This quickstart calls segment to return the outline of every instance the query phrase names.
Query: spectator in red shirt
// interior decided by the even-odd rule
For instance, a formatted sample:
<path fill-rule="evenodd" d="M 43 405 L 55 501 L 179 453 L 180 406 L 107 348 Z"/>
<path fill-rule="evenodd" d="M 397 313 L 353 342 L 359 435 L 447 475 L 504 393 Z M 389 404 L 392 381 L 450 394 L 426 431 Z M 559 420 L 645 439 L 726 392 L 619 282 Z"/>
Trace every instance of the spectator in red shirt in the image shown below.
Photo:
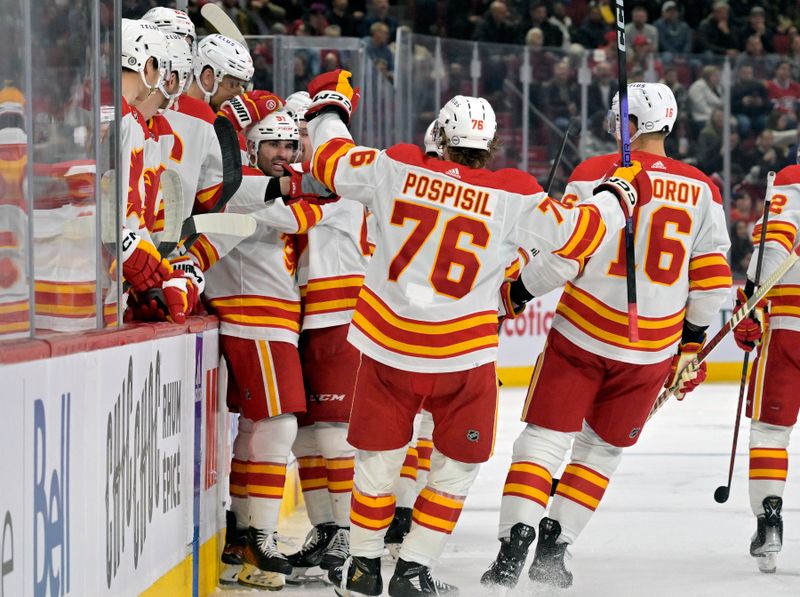
<path fill-rule="evenodd" d="M 796 82 L 791 79 L 791 64 L 787 61 L 781 61 L 775 69 L 774 78 L 768 82 L 766 86 L 769 98 L 772 102 L 775 109 L 779 112 L 791 116 L 796 123 L 796 115 L 797 103 L 800 98 L 800 83 Z"/>

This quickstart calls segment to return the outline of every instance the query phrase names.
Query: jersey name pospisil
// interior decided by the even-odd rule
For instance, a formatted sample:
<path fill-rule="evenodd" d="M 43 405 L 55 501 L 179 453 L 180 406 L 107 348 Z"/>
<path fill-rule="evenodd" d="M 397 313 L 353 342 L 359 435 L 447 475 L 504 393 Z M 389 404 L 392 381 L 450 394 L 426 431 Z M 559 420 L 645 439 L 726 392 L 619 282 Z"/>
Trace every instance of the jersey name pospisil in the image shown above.
<path fill-rule="evenodd" d="M 482 216 L 493 217 L 497 198 L 486 191 L 481 191 L 471 187 L 420 174 L 410 172 L 403 183 L 402 194 L 406 195 L 411 194 L 416 197 L 449 206 L 466 213 L 472 213 Z"/>

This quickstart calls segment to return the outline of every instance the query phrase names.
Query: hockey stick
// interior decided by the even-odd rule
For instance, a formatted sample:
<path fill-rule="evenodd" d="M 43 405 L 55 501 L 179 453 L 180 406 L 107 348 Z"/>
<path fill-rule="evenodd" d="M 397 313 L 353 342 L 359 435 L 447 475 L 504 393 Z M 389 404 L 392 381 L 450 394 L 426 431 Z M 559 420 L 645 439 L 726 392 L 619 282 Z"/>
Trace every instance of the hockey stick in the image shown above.
<path fill-rule="evenodd" d="M 570 119 L 564 132 L 560 148 L 548 174 L 545 190 L 546 195 L 549 196 L 556 173 L 559 167 L 566 144 L 571 134 L 580 132 L 580 121 L 576 116 Z"/>
<path fill-rule="evenodd" d="M 761 284 L 759 288 L 741 308 L 736 310 L 731 317 L 697 355 L 681 372 L 696 370 L 702 362 L 706 360 L 710 353 L 722 340 L 726 335 L 740 323 L 771 290 L 781 279 L 800 259 L 800 245 L 797 246 L 775 270 L 771 276 Z M 678 383 L 672 387 L 663 391 L 656 400 L 648 416 L 648 420 L 676 393 Z"/>
<path fill-rule="evenodd" d="M 157 247 L 159 252 L 163 257 L 167 257 L 173 251 L 181 237 L 181 228 L 184 210 L 184 198 L 179 175 L 173 170 L 164 170 L 160 176 L 160 181 L 164 206 L 164 230 L 159 234 Z"/>
<path fill-rule="evenodd" d="M 737 411 L 736 413 L 727 484 L 716 488 L 714 498 L 717 503 L 724 503 L 728 500 L 733 474 L 738 437 L 745 393 L 747 386 L 747 378 L 750 352 L 744 352 Z M 754 285 L 756 288 L 760 281 L 761 271 L 770 206 L 775 175 L 775 171 L 770 171 L 767 176 L 766 195 L 764 207 L 764 214 L 759 242 L 759 253 L 756 266 Z"/>
<path fill-rule="evenodd" d="M 221 196 L 210 212 L 220 211 L 235 194 L 242 182 L 242 172 L 241 149 L 238 136 L 231 122 L 224 117 L 220 116 L 215 119 L 214 128 L 220 147 L 222 158 L 223 180 Z M 214 6 L 208 4 L 204 6 Z"/>
<path fill-rule="evenodd" d="M 629 118 L 627 84 L 624 0 L 616 0 L 617 50 L 620 121 L 621 163 L 622 167 L 629 167 L 631 163 Z M 625 234 L 627 297 L 628 307 L 628 337 L 631 342 L 639 341 L 635 269 L 634 238 L 634 224 L 633 213 L 626 219 Z"/>
<path fill-rule="evenodd" d="M 196 235 L 205 234 L 218 234 L 245 238 L 253 234 L 256 229 L 256 220 L 248 214 L 231 213 L 196 214 L 184 220 L 181 232 L 181 238 L 187 238 L 187 242 L 182 245 L 185 250 L 191 246 L 188 239 Z"/>
<path fill-rule="evenodd" d="M 200 11 L 201 15 L 208 25 L 209 25 L 219 33 L 243 45 L 247 48 L 247 44 L 245 39 L 236 25 L 230 18 L 218 5 L 212 3 L 208 3 L 203 5 Z"/>

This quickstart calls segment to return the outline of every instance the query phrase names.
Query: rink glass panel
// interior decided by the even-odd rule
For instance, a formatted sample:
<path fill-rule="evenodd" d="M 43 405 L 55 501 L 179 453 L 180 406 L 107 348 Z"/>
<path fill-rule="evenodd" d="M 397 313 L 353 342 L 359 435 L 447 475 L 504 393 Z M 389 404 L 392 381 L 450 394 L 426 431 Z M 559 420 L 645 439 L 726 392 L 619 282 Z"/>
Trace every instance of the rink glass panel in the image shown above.
<path fill-rule="evenodd" d="M 0 316 L 15 311 L 14 303 L 24 300 L 27 311 L 24 327 L 17 321 L 17 329 L 7 329 L 0 323 L 4 339 L 22 336 L 45 337 L 56 332 L 79 332 L 117 324 L 118 277 L 115 272 L 117 237 L 115 187 L 109 186 L 110 197 L 105 207 L 113 212 L 105 235 L 100 235 L 101 207 L 98 197 L 102 173 L 115 167 L 112 151 L 114 120 L 114 79 L 118 77 L 119 61 L 110 61 L 114 52 L 114 2 L 110 0 L 83 0 L 67 3 L 50 0 L 34 3 L 12 0 L 11 11 L 20 17 L 3 21 L 13 27 L 3 31 L 4 47 L 3 60 L 4 99 L 20 97 L 22 116 L 11 123 L 17 101 L 2 102 L 4 123 L 0 135 L 6 135 L 2 148 L 8 158 L 12 145 L 5 142 L 10 138 L 26 167 L 15 174 L 4 163 L 0 223 L 10 242 L 0 246 Z M 9 184 L 6 175 L 17 177 Z"/>

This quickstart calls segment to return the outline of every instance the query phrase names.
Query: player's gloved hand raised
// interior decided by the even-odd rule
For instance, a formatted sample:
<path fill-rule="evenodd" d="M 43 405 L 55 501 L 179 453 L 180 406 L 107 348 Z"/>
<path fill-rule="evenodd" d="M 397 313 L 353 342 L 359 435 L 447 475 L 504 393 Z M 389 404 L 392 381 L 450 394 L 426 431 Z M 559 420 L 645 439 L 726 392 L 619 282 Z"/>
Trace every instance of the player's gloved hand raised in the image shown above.
<path fill-rule="evenodd" d="M 318 75 L 308 84 L 308 92 L 312 99 L 305 116 L 306 121 L 310 121 L 324 111 L 332 110 L 338 112 L 343 122 L 349 126 L 352 115 L 356 110 L 360 97 L 360 88 L 353 89 L 351 82 L 352 73 L 341 68 Z"/>
<path fill-rule="evenodd" d="M 630 167 L 616 167 L 610 175 L 594 189 L 594 195 L 606 191 L 613 193 L 617 198 L 627 218 L 632 217 L 636 206 L 646 204 L 651 198 L 652 190 L 649 176 L 639 161 L 633 161 Z"/>
<path fill-rule="evenodd" d="M 267 91 L 254 90 L 232 98 L 222 103 L 217 115 L 225 117 L 233 124 L 238 132 L 261 120 L 284 105 L 282 100 L 277 96 Z"/>
<path fill-rule="evenodd" d="M 707 367 L 705 362 L 698 364 L 693 363 L 705 341 L 705 335 L 702 342 L 681 342 L 678 347 L 678 351 L 674 356 L 670 365 L 670 369 L 664 387 L 672 390 L 678 400 L 683 400 L 685 394 L 692 391 L 705 380 Z"/>
<path fill-rule="evenodd" d="M 736 343 L 743 351 L 750 352 L 758 345 L 767 329 L 769 321 L 769 314 L 767 308 L 767 301 L 763 299 L 756 304 L 752 312 L 739 323 L 733 330 Z M 747 302 L 748 298 L 743 288 L 741 286 L 737 291 L 734 310 L 738 310 Z"/>
<path fill-rule="evenodd" d="M 159 286 L 164 279 L 171 275 L 173 271 L 168 261 L 161 256 L 155 246 L 130 229 L 122 229 L 122 269 L 124 278 L 135 291 L 143 292 L 148 289 Z"/>

